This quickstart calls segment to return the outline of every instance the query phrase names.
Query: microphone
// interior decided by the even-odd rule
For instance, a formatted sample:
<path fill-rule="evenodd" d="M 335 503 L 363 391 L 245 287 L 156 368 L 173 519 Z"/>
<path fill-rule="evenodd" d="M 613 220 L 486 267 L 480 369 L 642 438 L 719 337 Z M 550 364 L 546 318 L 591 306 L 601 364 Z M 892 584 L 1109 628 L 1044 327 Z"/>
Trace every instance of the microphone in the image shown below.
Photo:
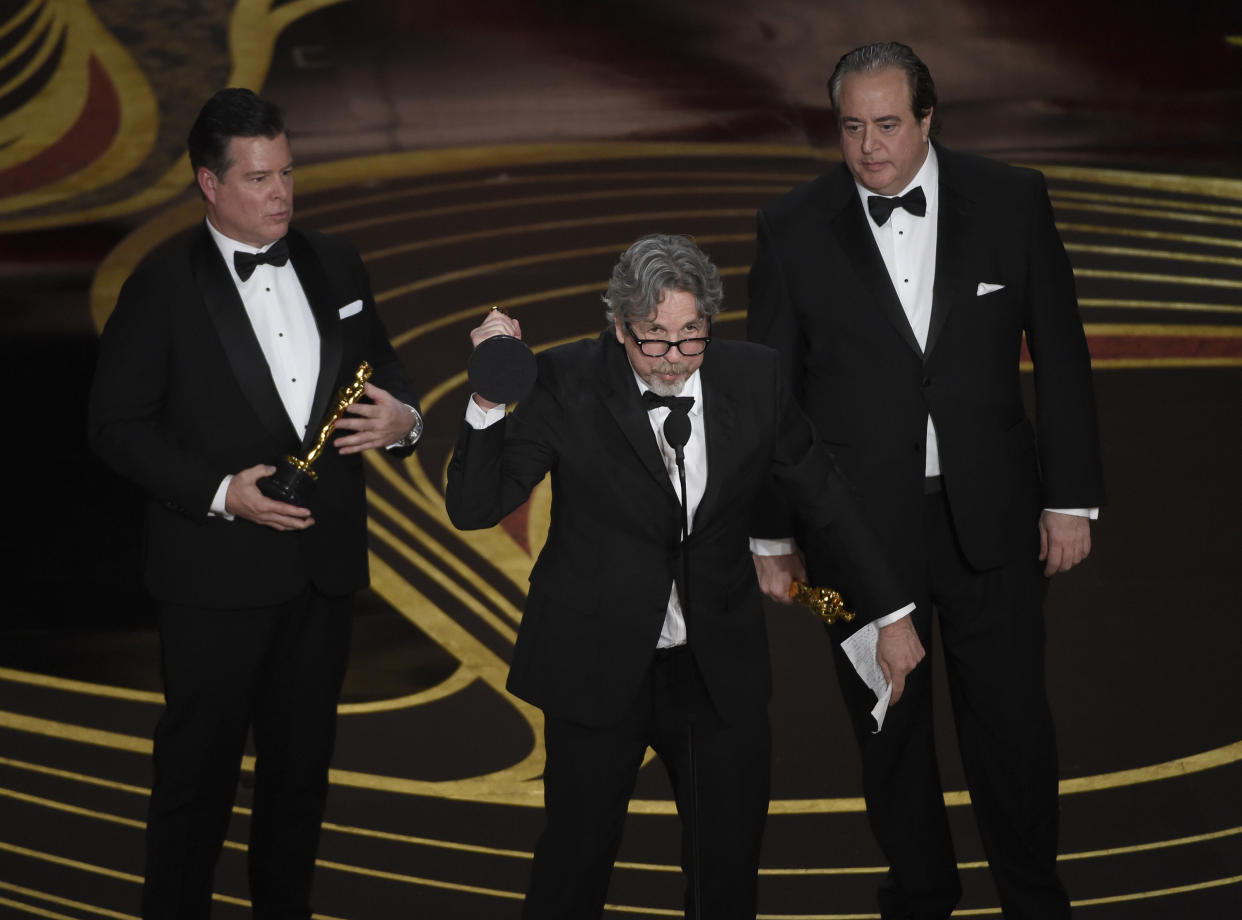
<path fill-rule="evenodd" d="M 684 457 L 683 448 L 688 442 L 691 432 L 691 424 L 688 414 L 684 411 L 678 411 L 674 410 L 669 413 L 663 425 L 663 432 L 667 441 L 674 451 L 679 468 L 684 468 Z"/>
<path fill-rule="evenodd" d="M 680 588 L 683 615 L 689 626 L 690 610 L 690 568 L 688 546 L 688 527 L 687 494 L 684 448 L 688 442 L 692 429 L 687 410 L 683 404 L 673 403 L 663 426 L 664 437 L 675 453 L 681 490 L 682 544 L 682 582 Z M 699 805 L 695 735 L 695 718 L 693 710 L 687 708 L 687 739 L 691 785 L 690 828 L 692 853 L 693 897 L 693 917 L 697 920 L 702 916 L 700 881 Z M 693 400 L 685 399 L 687 404 Z"/>
<path fill-rule="evenodd" d="M 685 463 L 683 450 L 691 434 L 691 424 L 687 411 L 679 405 L 672 407 L 663 425 L 663 432 L 666 440 L 675 453 L 681 489 L 682 535 L 683 542 L 682 557 L 682 584 L 681 588 L 683 615 L 688 621 L 690 614 L 690 570 L 688 550 L 684 541 L 688 540 L 688 528 Z M 694 879 L 694 889 L 693 916 L 698 920 L 702 915 L 700 883 L 699 803 L 695 741 L 695 719 L 693 709 L 687 709 L 687 734 L 691 787 L 690 817 L 692 846 L 692 872 Z"/>
<path fill-rule="evenodd" d="M 679 406 L 671 408 L 663 426 L 663 432 L 666 440 L 675 453 L 681 491 L 682 533 L 683 540 L 688 538 L 688 520 L 684 448 L 691 434 L 691 424 L 687 411 Z"/>

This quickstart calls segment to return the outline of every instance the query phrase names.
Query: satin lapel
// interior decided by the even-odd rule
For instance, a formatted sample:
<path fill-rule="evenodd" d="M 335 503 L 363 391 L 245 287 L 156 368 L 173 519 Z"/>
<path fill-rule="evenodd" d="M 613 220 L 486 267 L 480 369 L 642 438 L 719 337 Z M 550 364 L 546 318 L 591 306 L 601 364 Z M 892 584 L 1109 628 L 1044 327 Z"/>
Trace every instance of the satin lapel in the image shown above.
<path fill-rule="evenodd" d="M 961 190 L 953 166 L 952 154 L 937 147 L 940 171 L 939 212 L 937 232 L 935 276 L 932 309 L 927 342 L 926 355 L 930 355 L 946 322 L 952 305 L 959 296 L 973 296 L 973 291 L 963 290 L 963 284 L 969 285 L 968 279 L 964 280 L 968 239 L 973 203 Z"/>
<path fill-rule="evenodd" d="M 601 342 L 604 354 L 601 376 L 602 399 L 634 450 L 641 463 L 672 501 L 679 501 L 662 458 L 646 411 L 640 399 L 638 387 L 624 350 L 614 342 L 606 339 Z"/>
<path fill-rule="evenodd" d="M 704 493 L 696 511 L 692 532 L 699 529 L 698 521 L 709 521 L 721 498 L 721 485 L 728 477 L 731 464 L 729 446 L 738 442 L 738 415 L 736 399 L 730 388 L 730 377 L 711 359 L 710 350 L 700 369 L 704 427 L 706 433 L 707 479 Z"/>
<path fill-rule="evenodd" d="M 892 283 L 867 221 L 867 217 L 851 180 L 849 192 L 842 206 L 831 219 L 832 226 L 848 264 L 852 266 L 870 295 L 861 302 L 864 307 L 873 304 L 881 311 L 897 333 L 917 355 L 923 354 Z"/>
<path fill-rule="evenodd" d="M 205 227 L 200 226 L 192 246 L 192 267 L 206 306 L 234 374 L 257 416 L 275 437 L 291 451 L 295 449 L 298 442 L 295 429 L 285 409 L 271 376 L 271 372 L 232 278 L 217 247 Z"/>
<path fill-rule="evenodd" d="M 320 362 L 318 379 L 309 422 L 302 446 L 307 449 L 317 438 L 322 422 L 328 411 L 329 401 L 335 398 L 336 384 L 341 375 L 342 345 L 339 310 L 345 303 L 338 303 L 318 255 L 302 235 L 291 229 L 286 238 L 289 246 L 290 258 L 317 325 L 320 339 Z"/>

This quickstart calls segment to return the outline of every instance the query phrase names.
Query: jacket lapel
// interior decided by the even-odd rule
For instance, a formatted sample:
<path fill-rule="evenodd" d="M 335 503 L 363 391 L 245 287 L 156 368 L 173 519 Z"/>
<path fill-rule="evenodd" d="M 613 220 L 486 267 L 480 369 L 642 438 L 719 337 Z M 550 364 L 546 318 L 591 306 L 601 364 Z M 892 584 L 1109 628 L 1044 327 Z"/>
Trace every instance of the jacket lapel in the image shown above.
<path fill-rule="evenodd" d="M 940 173 L 939 214 L 937 227 L 936 258 L 932 310 L 925 354 L 930 355 L 945 325 L 951 307 L 958 297 L 970 296 L 974 293 L 962 288 L 970 282 L 964 275 L 966 264 L 967 242 L 974 203 L 964 192 L 958 178 L 955 156 L 937 145 L 936 149 Z"/>
<path fill-rule="evenodd" d="M 193 269 L 208 313 L 212 320 L 233 372 L 257 416 L 278 442 L 293 450 L 298 442 L 295 428 L 286 411 L 271 376 L 271 372 L 232 278 L 216 244 L 205 227 L 200 225 L 191 248 Z"/>
<path fill-rule="evenodd" d="M 343 306 L 333 295 L 332 287 L 317 254 L 301 234 L 291 229 L 286 238 L 289 246 L 290 258 L 317 325 L 320 339 L 320 357 L 319 374 L 309 422 L 302 445 L 306 449 L 317 439 L 322 422 L 327 413 L 330 400 L 334 399 L 337 381 L 340 377 L 343 348 L 339 308 Z"/>
<path fill-rule="evenodd" d="M 708 521 L 721 500 L 722 483 L 729 478 L 730 445 L 739 443 L 737 400 L 730 386 L 730 378 L 711 357 L 709 352 L 700 368 L 703 418 L 706 436 L 707 478 L 704 493 L 697 508 L 692 533 L 700 529 L 699 521 Z"/>
<path fill-rule="evenodd" d="M 678 500 L 659 450 L 647 412 L 641 401 L 638 387 L 624 349 L 615 341 L 612 330 L 608 328 L 601 336 L 601 346 L 604 353 L 601 374 L 602 399 L 642 464 L 658 485 L 674 503 Z"/>
<path fill-rule="evenodd" d="M 830 206 L 830 222 L 838 244 L 869 294 L 861 302 L 873 304 L 879 309 L 898 334 L 917 355 L 923 354 L 884 264 L 853 181 L 847 169 L 843 165 L 835 175 L 840 176 L 833 191 L 835 200 Z"/>

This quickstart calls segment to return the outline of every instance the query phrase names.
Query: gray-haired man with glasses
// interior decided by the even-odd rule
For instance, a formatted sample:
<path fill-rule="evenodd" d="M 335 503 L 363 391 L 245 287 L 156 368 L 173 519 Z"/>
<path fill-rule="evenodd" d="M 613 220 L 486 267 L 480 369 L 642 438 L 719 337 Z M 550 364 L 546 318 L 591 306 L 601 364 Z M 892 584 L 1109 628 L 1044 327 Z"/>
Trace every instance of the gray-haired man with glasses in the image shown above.
<path fill-rule="evenodd" d="M 648 745 L 660 755 L 670 776 L 682 825 L 687 917 L 754 918 L 759 852 L 769 793 L 769 724 L 766 710 L 771 680 L 763 611 L 748 541 L 752 503 L 772 476 L 812 527 L 821 528 L 847 561 L 852 583 L 842 586 L 863 621 L 892 613 L 906 602 L 845 484 L 783 383 L 775 352 L 749 343 L 711 339 L 711 323 L 721 307 L 722 287 L 715 265 L 685 236 L 650 235 L 637 241 L 620 256 L 605 297 L 607 326 L 602 335 L 540 353 L 536 388 L 511 414 L 474 393 L 449 469 L 446 502 L 452 522 L 463 529 L 490 527 L 525 501 L 536 484 L 550 474 L 553 496 L 550 532 L 530 577 L 528 601 L 513 654 L 508 689 L 545 712 L 545 829 L 537 844 L 524 917 L 581 919 L 601 916 L 630 794 Z M 518 321 L 494 311 L 470 334 L 475 346 L 495 335 L 521 336 Z M 903 675 L 917 663 L 913 648 L 884 665 Z"/>

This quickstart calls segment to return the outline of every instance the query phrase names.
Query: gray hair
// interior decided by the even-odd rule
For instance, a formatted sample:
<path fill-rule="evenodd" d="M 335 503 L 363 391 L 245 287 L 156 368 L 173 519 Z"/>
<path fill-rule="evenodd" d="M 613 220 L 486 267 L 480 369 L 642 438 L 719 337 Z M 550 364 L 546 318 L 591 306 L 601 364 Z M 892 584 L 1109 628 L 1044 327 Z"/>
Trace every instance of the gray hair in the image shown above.
<path fill-rule="evenodd" d="M 689 236 L 660 234 L 650 234 L 637 240 L 626 249 L 613 270 L 609 285 L 603 297 L 606 308 L 606 319 L 611 326 L 619 319 L 623 323 L 630 323 L 647 318 L 654 313 L 663 297 L 670 292 L 685 292 L 694 295 L 700 316 L 709 320 L 720 312 L 723 295 L 723 287 L 717 268 Z"/>
<path fill-rule="evenodd" d="M 931 111 L 933 116 L 928 135 L 934 137 L 939 133 L 940 123 L 934 110 L 938 101 L 934 82 L 927 67 L 909 46 L 898 42 L 878 42 L 854 49 L 841 57 L 827 83 L 833 108 L 839 112 L 839 96 L 842 82 L 846 75 L 856 73 L 871 73 L 886 69 L 897 69 L 905 74 L 910 88 L 912 114 L 920 121 Z"/>

